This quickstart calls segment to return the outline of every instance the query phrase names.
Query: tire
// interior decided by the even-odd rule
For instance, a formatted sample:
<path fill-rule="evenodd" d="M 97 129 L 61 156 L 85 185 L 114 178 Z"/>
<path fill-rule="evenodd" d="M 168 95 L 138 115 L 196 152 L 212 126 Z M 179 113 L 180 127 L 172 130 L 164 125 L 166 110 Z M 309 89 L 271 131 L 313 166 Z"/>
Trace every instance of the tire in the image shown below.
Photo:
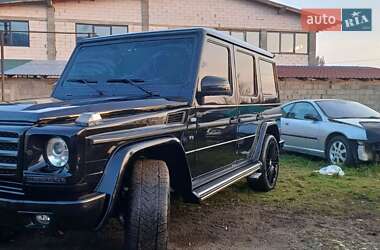
<path fill-rule="evenodd" d="M 168 220 L 170 200 L 170 186 L 168 169 L 164 161 L 157 160 L 137 160 L 133 167 L 129 188 L 127 195 L 127 207 L 125 207 L 124 218 L 125 240 L 124 249 L 129 250 L 162 250 L 167 249 L 168 233 Z"/>
<path fill-rule="evenodd" d="M 341 165 L 351 165 L 355 163 L 355 160 L 353 152 L 354 146 L 346 137 L 342 136 L 338 135 L 340 136 L 335 136 L 330 139 L 327 144 L 326 151 L 326 157 L 328 161 L 332 164 Z"/>
<path fill-rule="evenodd" d="M 279 146 L 276 138 L 272 135 L 266 135 L 263 146 L 261 154 L 260 161 L 262 162 L 262 166 L 260 171 L 261 175 L 257 178 L 255 178 L 255 175 L 248 177 L 247 180 L 249 185 L 253 190 L 263 192 L 267 192 L 275 188 L 277 182 L 279 171 Z"/>

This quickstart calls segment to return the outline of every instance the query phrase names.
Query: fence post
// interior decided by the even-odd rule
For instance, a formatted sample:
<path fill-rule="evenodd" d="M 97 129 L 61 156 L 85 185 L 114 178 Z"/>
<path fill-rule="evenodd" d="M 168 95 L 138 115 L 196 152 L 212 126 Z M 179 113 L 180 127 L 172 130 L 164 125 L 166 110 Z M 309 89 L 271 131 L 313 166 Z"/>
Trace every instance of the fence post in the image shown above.
<path fill-rule="evenodd" d="M 4 93 L 5 75 L 4 69 L 5 65 L 4 67 L 5 62 L 4 57 L 4 38 L 4 32 L 2 31 L 0 31 L 1 49 L 1 83 L 1 102 L 4 102 L 5 100 L 4 95 L 5 97 Z"/>

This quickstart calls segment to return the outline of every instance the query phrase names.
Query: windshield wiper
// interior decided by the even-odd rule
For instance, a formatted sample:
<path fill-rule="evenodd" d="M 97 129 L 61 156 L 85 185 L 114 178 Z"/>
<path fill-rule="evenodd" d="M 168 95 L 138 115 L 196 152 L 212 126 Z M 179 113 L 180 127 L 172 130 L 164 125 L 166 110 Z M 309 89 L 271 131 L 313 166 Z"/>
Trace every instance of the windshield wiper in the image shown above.
<path fill-rule="evenodd" d="M 149 95 L 149 97 L 160 97 L 159 95 L 154 93 L 150 91 L 145 89 L 137 84 L 135 83 L 141 83 L 146 82 L 142 79 L 124 78 L 114 78 L 116 79 L 111 79 L 107 80 L 107 83 L 123 83 L 131 85 L 135 87 Z"/>
<path fill-rule="evenodd" d="M 95 87 L 91 85 L 88 84 L 95 83 L 99 83 L 95 80 L 81 79 L 77 78 L 79 79 L 71 78 L 73 79 L 69 79 L 65 81 L 70 82 L 79 83 L 83 84 L 88 87 L 96 91 L 100 96 L 104 96 L 105 95 L 104 92 Z"/>

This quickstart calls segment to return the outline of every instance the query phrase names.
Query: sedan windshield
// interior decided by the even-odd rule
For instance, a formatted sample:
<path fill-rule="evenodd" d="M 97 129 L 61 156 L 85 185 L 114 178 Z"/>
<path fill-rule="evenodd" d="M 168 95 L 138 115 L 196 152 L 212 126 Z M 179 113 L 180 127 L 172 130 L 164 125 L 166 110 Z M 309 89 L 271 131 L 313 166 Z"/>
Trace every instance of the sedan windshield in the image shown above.
<path fill-rule="evenodd" d="M 195 42 L 195 38 L 178 38 L 141 41 L 130 41 L 94 44 L 85 44 L 79 48 L 62 80 L 58 90 L 62 90 L 60 96 L 64 91 L 67 96 L 74 97 L 103 95 L 104 96 L 145 96 L 149 94 L 152 96 L 167 96 L 181 97 L 192 96 L 185 91 L 194 89 L 189 86 L 193 75 L 191 70 L 194 62 Z"/>
<path fill-rule="evenodd" d="M 351 101 L 339 100 L 326 100 L 322 101 L 318 101 L 316 102 L 318 105 L 328 117 L 333 119 L 356 118 L 380 118 L 380 114 L 374 110 L 362 104 L 355 102 Z"/>

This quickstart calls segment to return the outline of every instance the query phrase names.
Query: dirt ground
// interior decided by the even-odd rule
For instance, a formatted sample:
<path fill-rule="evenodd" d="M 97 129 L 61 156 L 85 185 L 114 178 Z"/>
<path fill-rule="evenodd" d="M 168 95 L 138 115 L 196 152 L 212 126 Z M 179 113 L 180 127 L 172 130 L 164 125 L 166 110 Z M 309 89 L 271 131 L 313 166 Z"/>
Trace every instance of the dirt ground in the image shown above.
<path fill-rule="evenodd" d="M 210 204 L 206 202 L 201 205 L 186 204 L 179 202 L 172 206 L 171 212 L 170 239 L 169 249 L 380 249 L 380 217 L 369 214 L 359 214 L 342 217 L 315 215 L 311 214 L 306 211 L 292 211 L 255 204 L 251 205 L 232 200 L 222 205 L 218 204 Z M 66 232 L 62 234 L 50 234 L 42 232 L 24 232 L 16 237 L 13 241 L 0 247 L 0 249 L 12 250 L 31 249 L 35 250 L 60 249 L 122 249 L 122 231 L 120 225 L 116 220 L 100 232 Z"/>

